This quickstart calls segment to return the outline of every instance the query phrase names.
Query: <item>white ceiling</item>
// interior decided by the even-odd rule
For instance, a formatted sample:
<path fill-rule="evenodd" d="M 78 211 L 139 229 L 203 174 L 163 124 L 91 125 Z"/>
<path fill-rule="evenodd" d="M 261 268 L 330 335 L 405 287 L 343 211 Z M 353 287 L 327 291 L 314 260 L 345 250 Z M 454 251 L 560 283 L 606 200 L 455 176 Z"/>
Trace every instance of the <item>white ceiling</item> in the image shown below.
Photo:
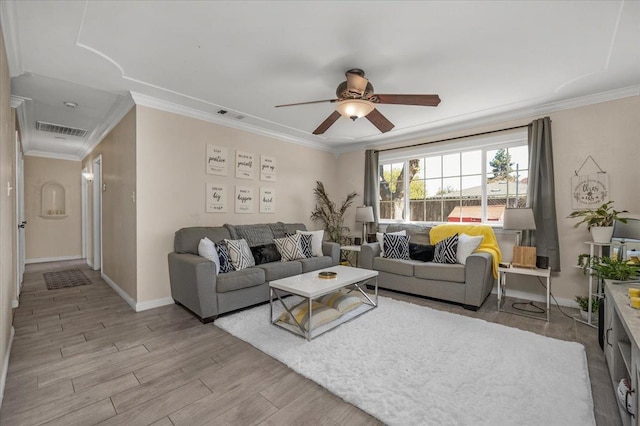
<path fill-rule="evenodd" d="M 244 2 L 132 1 L 0 1 L 1 22 L 9 59 L 13 95 L 25 99 L 18 110 L 25 129 L 25 153 L 82 159 L 132 104 L 132 97 L 139 103 L 335 151 L 402 140 L 561 108 L 640 94 L 640 1 L 571 1 L 463 2 L 343 1 L 339 2 L 269 1 Z M 367 120 L 340 119 L 322 136 L 311 133 L 335 108 L 329 103 L 274 109 L 279 104 L 334 98 L 336 86 L 344 80 L 344 72 L 353 67 L 363 68 L 378 93 L 439 94 L 443 102 L 436 108 L 382 104 L 377 108 L 397 127 L 383 135 Z M 35 131 L 36 119 L 90 130 L 86 138 L 55 139 L 55 134 Z M 64 101 L 76 101 L 80 106 L 74 110 L 63 105 Z M 220 108 L 231 112 L 223 117 L 216 113 Z"/>

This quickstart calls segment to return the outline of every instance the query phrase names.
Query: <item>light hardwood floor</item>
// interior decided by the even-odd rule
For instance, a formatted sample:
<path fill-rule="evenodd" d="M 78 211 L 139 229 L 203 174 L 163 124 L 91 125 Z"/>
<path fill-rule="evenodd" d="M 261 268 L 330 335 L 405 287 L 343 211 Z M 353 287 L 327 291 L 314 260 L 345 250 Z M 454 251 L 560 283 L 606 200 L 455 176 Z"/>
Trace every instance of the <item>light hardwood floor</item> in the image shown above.
<path fill-rule="evenodd" d="M 381 424 L 377 420 L 289 369 L 284 365 L 211 324 L 204 325 L 180 307 L 173 305 L 136 313 L 101 279 L 99 274 L 79 261 L 33 265 L 28 265 L 19 306 L 14 313 L 15 333 L 3 403 L 0 412 L 0 425 L 163 425 L 287 425 L 291 424 L 320 425 L 358 425 Z M 393 292 L 380 291 L 382 295 L 514 327 L 555 338 L 580 342 L 586 346 L 597 425 L 613 425 L 621 423 L 613 392 L 595 330 L 565 317 L 556 307 L 552 309 L 550 323 L 497 312 L 493 294 L 478 312 L 467 311 L 457 306 Z M 42 272 L 79 267 L 93 281 L 92 285 L 47 291 Z"/>

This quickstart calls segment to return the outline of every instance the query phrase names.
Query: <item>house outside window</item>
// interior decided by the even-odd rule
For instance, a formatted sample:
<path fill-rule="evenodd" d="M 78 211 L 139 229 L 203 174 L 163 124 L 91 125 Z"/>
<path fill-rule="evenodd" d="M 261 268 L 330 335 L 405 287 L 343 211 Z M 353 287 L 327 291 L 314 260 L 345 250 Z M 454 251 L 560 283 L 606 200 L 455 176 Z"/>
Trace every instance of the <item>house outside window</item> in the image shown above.
<path fill-rule="evenodd" d="M 482 141 L 468 142 L 439 149 L 426 145 L 422 152 L 415 150 L 409 153 L 399 154 L 392 151 L 381 153 L 379 171 L 379 204 L 380 220 L 384 222 L 455 222 L 501 224 L 505 207 L 524 207 L 527 201 L 528 167 L 528 151 L 526 133 L 519 132 L 515 135 L 496 137 Z"/>

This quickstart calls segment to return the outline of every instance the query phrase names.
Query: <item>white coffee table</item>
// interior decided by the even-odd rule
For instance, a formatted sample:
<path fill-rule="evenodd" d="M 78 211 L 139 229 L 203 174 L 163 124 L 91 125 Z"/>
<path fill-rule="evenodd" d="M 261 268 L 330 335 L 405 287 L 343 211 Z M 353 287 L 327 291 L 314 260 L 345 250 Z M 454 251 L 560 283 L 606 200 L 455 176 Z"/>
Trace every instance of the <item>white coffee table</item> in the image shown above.
<path fill-rule="evenodd" d="M 363 314 L 378 306 L 378 285 L 377 280 L 378 272 L 370 270 L 344 266 L 335 266 L 324 269 L 273 281 L 269 283 L 270 293 L 271 323 L 279 327 L 310 340 L 339 325 Z M 327 326 L 319 327 L 320 331 L 315 334 L 313 329 L 307 330 L 298 322 L 297 327 L 284 326 L 277 316 L 274 320 L 273 312 L 274 302 L 279 301 L 285 310 L 290 313 L 291 306 L 287 306 L 281 296 L 285 294 L 292 294 L 305 298 L 308 304 L 309 314 L 308 324 L 310 325 L 313 313 L 312 308 L 312 300 L 346 287 L 352 287 L 349 292 L 357 290 L 364 296 L 363 305 L 369 307 L 365 309 L 360 309 L 358 313 L 354 315 L 347 313 Z M 318 277 L 319 272 L 330 271 L 338 273 L 335 279 L 322 279 Z M 374 284 L 374 294 L 371 295 L 364 291 L 366 284 Z"/>

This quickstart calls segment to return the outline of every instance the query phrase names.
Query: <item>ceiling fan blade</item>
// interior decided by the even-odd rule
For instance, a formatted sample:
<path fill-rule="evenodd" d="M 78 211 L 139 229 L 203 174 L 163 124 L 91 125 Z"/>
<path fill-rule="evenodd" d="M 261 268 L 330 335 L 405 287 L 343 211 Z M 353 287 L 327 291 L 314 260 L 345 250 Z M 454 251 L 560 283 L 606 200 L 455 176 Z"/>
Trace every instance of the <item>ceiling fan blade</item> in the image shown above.
<path fill-rule="evenodd" d="M 430 95 L 410 95 L 388 94 L 377 94 L 375 95 L 378 99 L 380 104 L 392 104 L 407 105 L 430 106 L 437 106 L 441 101 L 439 96 L 434 94 Z"/>
<path fill-rule="evenodd" d="M 389 121 L 385 116 L 376 109 L 374 109 L 365 117 L 384 134 L 394 128 L 394 124 Z"/>
<path fill-rule="evenodd" d="M 319 135 L 325 133 L 338 119 L 341 115 L 338 111 L 334 111 L 331 115 L 318 126 L 313 132 L 314 135 Z"/>
<path fill-rule="evenodd" d="M 339 99 L 329 99 L 327 100 L 322 100 L 305 102 L 288 104 L 278 105 L 275 106 L 276 108 L 283 107 L 312 104 L 323 103 L 330 102 L 328 103 L 333 103 L 337 101 Z"/>
<path fill-rule="evenodd" d="M 347 83 L 347 90 L 352 93 L 357 93 L 355 94 L 363 95 L 367 87 L 368 81 L 367 79 L 357 74 L 348 72 L 346 73 Z"/>

